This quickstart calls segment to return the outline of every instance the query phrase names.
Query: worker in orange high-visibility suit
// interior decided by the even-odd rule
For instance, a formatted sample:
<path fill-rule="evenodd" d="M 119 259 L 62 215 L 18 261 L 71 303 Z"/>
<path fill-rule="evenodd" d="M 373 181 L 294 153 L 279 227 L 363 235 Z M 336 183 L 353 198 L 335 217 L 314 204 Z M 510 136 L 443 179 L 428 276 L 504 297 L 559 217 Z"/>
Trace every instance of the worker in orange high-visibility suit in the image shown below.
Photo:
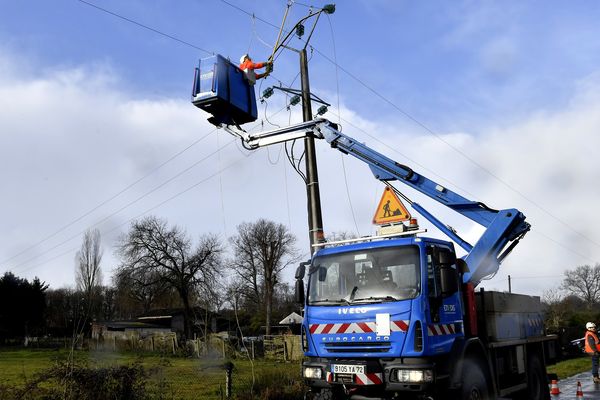
<path fill-rule="evenodd" d="M 600 341 L 596 332 L 596 324 L 592 322 L 586 323 L 585 344 L 585 352 L 592 357 L 592 371 L 593 379 L 594 383 L 600 383 L 600 380 L 598 372 L 599 368 L 600 348 Z"/>
<path fill-rule="evenodd" d="M 239 68 L 245 73 L 248 80 L 251 85 L 255 84 L 257 79 L 260 79 L 269 75 L 272 70 L 272 61 L 254 63 L 251 58 L 248 54 L 244 54 L 240 59 L 240 63 Z M 260 74 L 256 74 L 254 70 L 266 67 L 265 73 Z"/>

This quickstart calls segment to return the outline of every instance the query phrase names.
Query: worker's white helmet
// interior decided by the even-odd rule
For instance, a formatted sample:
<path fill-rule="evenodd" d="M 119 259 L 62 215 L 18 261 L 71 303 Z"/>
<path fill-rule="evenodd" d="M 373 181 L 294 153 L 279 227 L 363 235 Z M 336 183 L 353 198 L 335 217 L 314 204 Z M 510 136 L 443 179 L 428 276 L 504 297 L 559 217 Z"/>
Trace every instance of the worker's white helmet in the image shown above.
<path fill-rule="evenodd" d="M 596 324 L 592 322 L 587 322 L 586 325 L 586 329 L 589 330 L 595 330 L 596 328 Z"/>
<path fill-rule="evenodd" d="M 246 58 L 249 58 L 249 54 L 245 53 L 247 54 L 242 55 L 240 58 L 240 64 L 244 62 Z"/>

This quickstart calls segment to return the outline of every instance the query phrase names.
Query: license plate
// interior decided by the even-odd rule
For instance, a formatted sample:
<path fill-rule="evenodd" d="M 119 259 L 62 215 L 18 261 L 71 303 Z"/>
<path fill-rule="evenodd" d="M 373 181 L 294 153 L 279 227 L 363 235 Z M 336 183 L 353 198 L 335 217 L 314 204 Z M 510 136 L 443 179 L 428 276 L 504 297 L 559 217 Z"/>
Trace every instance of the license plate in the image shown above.
<path fill-rule="evenodd" d="M 365 372 L 365 366 L 363 365 L 349 365 L 339 364 L 335 364 L 331 366 L 332 372 L 338 374 L 364 374 Z"/>

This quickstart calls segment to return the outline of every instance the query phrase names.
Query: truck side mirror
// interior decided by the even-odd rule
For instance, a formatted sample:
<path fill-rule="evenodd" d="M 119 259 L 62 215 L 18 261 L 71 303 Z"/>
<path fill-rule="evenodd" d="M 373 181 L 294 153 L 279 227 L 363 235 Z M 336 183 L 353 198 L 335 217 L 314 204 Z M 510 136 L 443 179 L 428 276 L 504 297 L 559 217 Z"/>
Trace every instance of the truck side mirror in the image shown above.
<path fill-rule="evenodd" d="M 439 251 L 438 254 L 438 263 L 441 265 L 452 265 L 456 263 L 456 257 L 455 253 L 445 250 L 447 251 Z"/>
<path fill-rule="evenodd" d="M 298 304 L 304 304 L 305 299 L 304 288 L 304 283 L 303 279 L 296 279 L 295 286 L 295 299 Z"/>
<path fill-rule="evenodd" d="M 448 297 L 452 295 L 458 291 L 458 274 L 456 270 L 448 265 L 442 265 L 440 268 L 440 283 L 441 293 L 443 298 Z"/>
<path fill-rule="evenodd" d="M 306 262 L 301 262 L 297 268 L 296 270 L 295 277 L 297 279 L 303 279 L 305 275 L 305 271 L 306 265 L 310 265 L 310 261 Z"/>
<path fill-rule="evenodd" d="M 470 272 L 470 270 L 466 262 L 462 258 L 458 258 L 456 261 L 457 270 L 462 274 L 464 274 Z"/>

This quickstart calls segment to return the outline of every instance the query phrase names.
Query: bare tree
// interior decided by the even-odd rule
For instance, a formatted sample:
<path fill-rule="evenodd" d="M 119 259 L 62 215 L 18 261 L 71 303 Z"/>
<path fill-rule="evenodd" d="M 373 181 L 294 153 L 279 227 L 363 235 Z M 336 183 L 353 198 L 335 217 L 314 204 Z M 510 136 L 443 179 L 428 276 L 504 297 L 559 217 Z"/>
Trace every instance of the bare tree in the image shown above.
<path fill-rule="evenodd" d="M 116 271 L 116 273 L 113 278 L 114 284 L 121 295 L 125 295 L 139 305 L 144 313 L 149 312 L 160 296 L 169 289 L 162 282 L 161 276 L 158 271 L 135 268 L 130 268 L 123 266 Z"/>
<path fill-rule="evenodd" d="M 596 264 L 594 267 L 587 265 L 579 266 L 572 270 L 565 271 L 565 277 L 561 287 L 569 293 L 578 297 L 585 301 L 589 309 L 600 300 L 600 264 Z"/>
<path fill-rule="evenodd" d="M 558 332 L 561 327 L 565 325 L 565 321 L 570 311 L 570 306 L 567 296 L 566 298 L 559 288 L 554 288 L 556 289 L 547 290 L 543 292 L 542 301 L 546 305 L 545 318 L 545 325 L 548 330 L 552 332 Z"/>
<path fill-rule="evenodd" d="M 332 231 L 334 232 L 329 232 L 326 236 L 326 240 L 329 242 L 342 241 L 344 240 L 355 239 L 358 237 L 355 232 L 343 231 Z"/>
<path fill-rule="evenodd" d="M 280 281 L 280 275 L 284 268 L 297 260 L 297 251 L 294 247 L 296 240 L 295 236 L 289 232 L 284 225 L 263 219 L 260 219 L 254 223 L 243 223 L 237 227 L 238 233 L 230 239 L 234 251 L 235 257 L 231 264 L 234 271 L 241 279 L 246 295 L 252 297 L 256 303 L 264 305 L 266 332 L 268 336 L 271 332 L 271 318 L 273 307 L 273 300 L 276 286 Z"/>
<path fill-rule="evenodd" d="M 122 265 L 119 273 L 126 273 L 131 276 L 140 278 L 146 274 L 150 279 L 148 283 L 160 283 L 176 290 L 182 302 L 184 310 L 184 329 L 186 338 L 192 337 L 192 302 L 202 293 L 210 293 L 216 288 L 218 267 L 221 261 L 222 247 L 217 237 L 213 235 L 206 235 L 202 236 L 196 248 L 192 249 L 192 243 L 183 230 L 176 226 L 169 227 L 165 221 L 152 216 L 133 222 L 128 234 L 121 238 L 117 250 L 122 259 Z"/>
<path fill-rule="evenodd" d="M 83 241 L 80 249 L 76 254 L 76 281 L 77 289 L 84 293 L 88 301 L 92 299 L 102 285 L 102 274 L 100 266 L 103 254 L 101 247 L 101 239 L 100 232 L 96 229 L 89 230 L 84 233 Z"/>

